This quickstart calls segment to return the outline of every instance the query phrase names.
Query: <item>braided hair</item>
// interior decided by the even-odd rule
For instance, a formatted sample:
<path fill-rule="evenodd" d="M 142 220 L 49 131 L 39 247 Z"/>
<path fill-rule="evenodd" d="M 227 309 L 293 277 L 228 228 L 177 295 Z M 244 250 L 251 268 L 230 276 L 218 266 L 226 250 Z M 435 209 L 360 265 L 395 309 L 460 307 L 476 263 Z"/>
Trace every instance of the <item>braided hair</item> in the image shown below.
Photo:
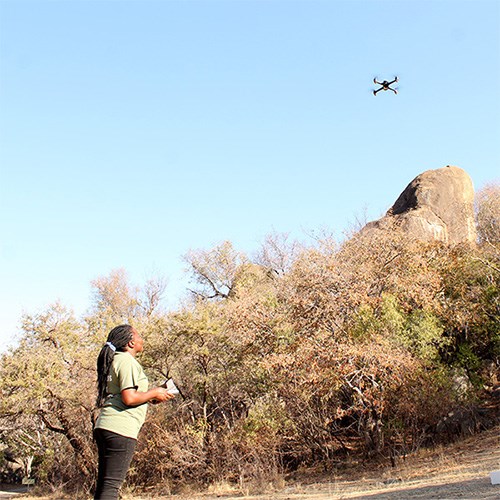
<path fill-rule="evenodd" d="M 102 348 L 98 356 L 97 363 L 97 373 L 98 377 L 97 384 L 97 396 L 96 403 L 97 407 L 101 407 L 106 397 L 108 378 L 115 352 L 116 351 L 124 352 L 128 343 L 132 338 L 133 327 L 125 324 L 113 328 L 108 335 L 106 344 Z"/>

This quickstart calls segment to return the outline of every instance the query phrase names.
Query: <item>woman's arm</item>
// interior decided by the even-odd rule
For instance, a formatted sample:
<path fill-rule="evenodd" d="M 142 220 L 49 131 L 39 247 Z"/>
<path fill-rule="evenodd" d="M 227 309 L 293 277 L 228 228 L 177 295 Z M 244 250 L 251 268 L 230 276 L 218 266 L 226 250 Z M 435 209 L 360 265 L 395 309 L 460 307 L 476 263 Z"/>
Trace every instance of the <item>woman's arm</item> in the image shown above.
<path fill-rule="evenodd" d="M 126 406 L 137 406 L 154 400 L 157 402 L 166 401 L 175 397 L 167 391 L 167 389 L 161 387 L 157 387 L 144 392 L 138 391 L 134 388 L 125 389 L 121 391 L 122 400 Z"/>

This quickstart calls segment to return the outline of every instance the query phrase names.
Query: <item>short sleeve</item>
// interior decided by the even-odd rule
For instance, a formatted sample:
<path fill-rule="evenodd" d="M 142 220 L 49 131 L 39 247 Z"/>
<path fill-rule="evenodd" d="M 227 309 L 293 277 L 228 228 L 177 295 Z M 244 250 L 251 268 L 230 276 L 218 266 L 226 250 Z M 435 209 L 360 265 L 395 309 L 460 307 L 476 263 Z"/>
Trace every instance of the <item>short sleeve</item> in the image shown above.
<path fill-rule="evenodd" d="M 128 361 L 122 363 L 118 371 L 117 375 L 118 380 L 118 384 L 120 392 L 126 389 L 138 389 L 139 385 L 140 373 L 140 367 L 137 363 L 133 363 L 133 358 L 128 359 L 124 358 Z"/>

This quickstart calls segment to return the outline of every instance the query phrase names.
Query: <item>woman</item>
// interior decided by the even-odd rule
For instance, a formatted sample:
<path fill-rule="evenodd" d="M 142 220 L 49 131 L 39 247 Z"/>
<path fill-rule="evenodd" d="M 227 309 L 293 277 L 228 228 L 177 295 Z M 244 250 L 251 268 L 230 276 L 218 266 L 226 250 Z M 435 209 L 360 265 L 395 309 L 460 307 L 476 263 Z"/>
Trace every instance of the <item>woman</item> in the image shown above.
<path fill-rule="evenodd" d="M 101 408 L 94 430 L 94 437 L 98 448 L 99 462 L 97 483 L 94 499 L 109 500 L 118 498 L 119 490 L 126 476 L 135 448 L 139 431 L 145 420 L 148 402 L 159 402 L 166 401 L 175 397 L 164 388 L 158 387 L 148 390 L 148 380 L 141 366 L 134 357 L 143 350 L 143 339 L 131 325 L 121 325 L 112 329 L 97 359 L 98 385 L 97 407 Z"/>

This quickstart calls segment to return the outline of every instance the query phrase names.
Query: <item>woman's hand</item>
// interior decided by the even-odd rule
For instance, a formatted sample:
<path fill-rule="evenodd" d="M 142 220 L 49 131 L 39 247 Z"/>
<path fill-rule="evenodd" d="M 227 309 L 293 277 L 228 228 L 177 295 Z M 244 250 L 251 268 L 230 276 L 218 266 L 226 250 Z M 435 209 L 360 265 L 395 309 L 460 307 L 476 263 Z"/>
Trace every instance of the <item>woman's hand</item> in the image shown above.
<path fill-rule="evenodd" d="M 167 389 L 162 387 L 158 387 L 152 390 L 156 391 L 156 393 L 154 398 L 154 402 L 163 402 L 174 398 L 174 395 L 170 394 Z"/>
<path fill-rule="evenodd" d="M 121 392 L 122 401 L 128 406 L 137 406 L 149 402 L 157 402 L 155 403 L 166 401 L 174 398 L 175 397 L 166 390 L 168 389 L 157 387 L 144 392 L 140 392 L 135 389 L 126 389 Z"/>

